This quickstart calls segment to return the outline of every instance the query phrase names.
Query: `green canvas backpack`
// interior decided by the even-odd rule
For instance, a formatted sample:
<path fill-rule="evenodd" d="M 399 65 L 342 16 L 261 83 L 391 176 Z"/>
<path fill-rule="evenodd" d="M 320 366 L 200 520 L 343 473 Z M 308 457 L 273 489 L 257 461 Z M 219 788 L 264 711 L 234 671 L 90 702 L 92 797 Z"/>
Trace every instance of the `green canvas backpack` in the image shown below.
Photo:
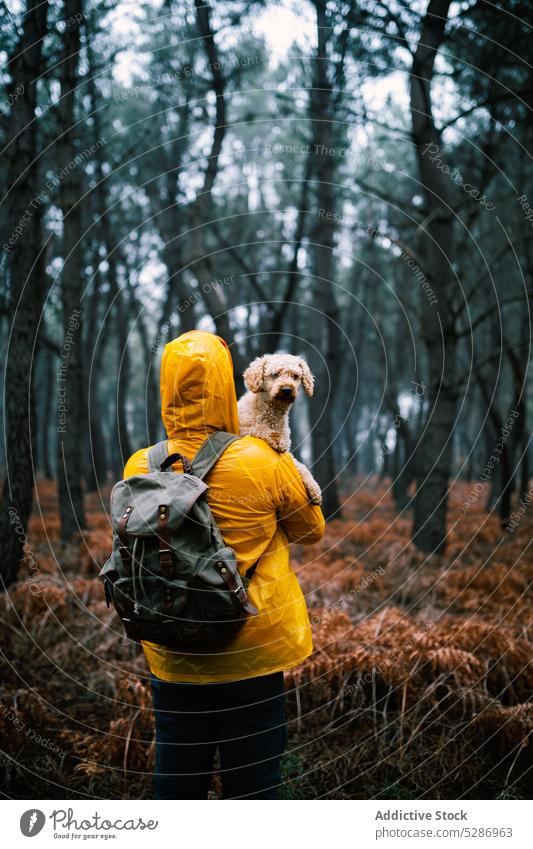
<path fill-rule="evenodd" d="M 219 430 L 209 436 L 192 461 L 180 454 L 168 454 L 167 440 L 154 445 L 148 452 L 149 472 L 118 482 L 111 492 L 111 517 L 113 532 L 113 549 L 100 574 L 104 584 L 107 605 L 113 604 L 124 626 L 127 636 L 135 641 L 146 640 L 178 650 L 216 650 L 240 628 L 248 615 L 257 615 L 258 611 L 249 601 L 246 590 L 255 566 L 243 577 L 238 573 L 235 552 L 225 544 L 206 500 L 207 486 L 203 480 L 228 446 L 239 437 Z M 180 459 L 184 474 L 173 474 L 171 466 Z"/>

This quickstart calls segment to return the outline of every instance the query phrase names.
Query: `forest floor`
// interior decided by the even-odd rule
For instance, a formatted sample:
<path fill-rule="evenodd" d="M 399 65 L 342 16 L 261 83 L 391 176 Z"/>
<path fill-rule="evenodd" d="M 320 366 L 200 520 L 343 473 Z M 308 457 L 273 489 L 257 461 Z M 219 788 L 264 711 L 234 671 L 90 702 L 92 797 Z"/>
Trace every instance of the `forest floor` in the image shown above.
<path fill-rule="evenodd" d="M 309 603 L 316 652 L 300 667 L 286 675 L 290 746 L 284 760 L 283 798 L 527 798 L 531 791 L 533 711 L 533 616 L 531 603 L 533 511 L 520 513 L 513 533 L 502 533 L 498 519 L 483 512 L 483 496 L 465 513 L 460 509 L 473 484 L 456 484 L 451 496 L 449 546 L 445 556 L 425 557 L 409 543 L 410 513 L 397 514 L 385 485 L 373 479 L 346 496 L 342 519 L 329 523 L 324 539 L 314 547 L 292 547 L 293 563 Z M 0 695 L 0 733 L 7 749 L 1 756 L 2 793 L 9 798 L 150 798 L 154 748 L 150 690 L 143 653 L 123 638 L 119 622 L 105 603 L 97 570 L 109 552 L 108 493 L 88 496 L 88 531 L 72 546 L 61 548 L 56 494 L 51 484 L 41 483 L 29 529 L 27 556 L 20 579 L 0 601 L 0 647 L 4 658 Z M 219 781 L 215 778 L 212 795 L 216 798 Z"/>

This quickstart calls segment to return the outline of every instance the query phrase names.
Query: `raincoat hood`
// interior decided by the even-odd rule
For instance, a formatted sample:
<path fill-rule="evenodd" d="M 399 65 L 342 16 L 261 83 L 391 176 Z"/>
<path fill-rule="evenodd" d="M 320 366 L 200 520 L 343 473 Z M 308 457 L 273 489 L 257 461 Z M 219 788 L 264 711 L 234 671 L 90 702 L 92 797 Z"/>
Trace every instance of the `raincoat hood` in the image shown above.
<path fill-rule="evenodd" d="M 191 331 L 181 335 L 165 346 L 161 364 L 160 382 L 162 419 L 169 439 L 201 433 L 207 434 L 217 430 L 223 430 L 235 434 L 239 434 L 237 403 L 231 354 L 227 345 L 222 338 L 211 333 L 202 331 Z"/>

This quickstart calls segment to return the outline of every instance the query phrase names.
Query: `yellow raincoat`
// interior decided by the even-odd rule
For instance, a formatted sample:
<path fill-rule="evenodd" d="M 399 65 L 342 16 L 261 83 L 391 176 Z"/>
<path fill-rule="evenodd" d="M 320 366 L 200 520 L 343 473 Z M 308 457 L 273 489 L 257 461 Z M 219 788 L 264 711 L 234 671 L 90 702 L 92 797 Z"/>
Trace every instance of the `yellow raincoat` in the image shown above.
<path fill-rule="evenodd" d="M 226 544 L 235 550 L 240 574 L 259 561 L 248 591 L 251 602 L 259 609 L 259 615 L 248 619 L 229 646 L 217 654 L 182 654 L 145 641 L 143 648 L 152 673 L 163 680 L 201 683 L 236 680 L 285 670 L 303 661 L 312 651 L 312 640 L 305 599 L 289 563 L 288 542 L 314 543 L 323 536 L 324 520 L 320 508 L 311 504 L 290 455 L 276 453 L 264 440 L 244 436 L 230 445 L 206 478 L 208 502 Z M 168 453 L 180 452 L 191 459 L 209 434 L 218 429 L 238 434 L 238 419 L 232 362 L 228 347 L 220 337 L 201 331 L 191 331 L 166 344 L 161 365 L 162 417 L 169 440 Z M 124 478 L 148 472 L 146 448 L 134 453 L 125 467 Z M 177 473 L 183 471 L 179 461 L 174 468 Z"/>

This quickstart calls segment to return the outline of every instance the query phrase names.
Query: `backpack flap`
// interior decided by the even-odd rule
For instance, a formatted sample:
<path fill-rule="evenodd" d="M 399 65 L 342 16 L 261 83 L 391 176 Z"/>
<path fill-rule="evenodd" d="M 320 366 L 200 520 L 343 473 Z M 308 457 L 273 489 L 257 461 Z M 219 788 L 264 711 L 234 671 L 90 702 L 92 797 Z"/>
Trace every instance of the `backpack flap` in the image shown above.
<path fill-rule="evenodd" d="M 163 472 L 156 472 L 150 474 L 133 476 L 116 484 L 111 495 L 111 517 L 113 528 L 117 529 L 121 518 L 130 507 L 127 525 L 127 534 L 135 536 L 152 536 L 158 524 L 159 510 L 160 505 L 167 505 L 169 533 L 174 533 L 180 526 L 196 502 L 207 491 L 207 484 L 192 475 L 184 474 L 176 475 Z"/>

